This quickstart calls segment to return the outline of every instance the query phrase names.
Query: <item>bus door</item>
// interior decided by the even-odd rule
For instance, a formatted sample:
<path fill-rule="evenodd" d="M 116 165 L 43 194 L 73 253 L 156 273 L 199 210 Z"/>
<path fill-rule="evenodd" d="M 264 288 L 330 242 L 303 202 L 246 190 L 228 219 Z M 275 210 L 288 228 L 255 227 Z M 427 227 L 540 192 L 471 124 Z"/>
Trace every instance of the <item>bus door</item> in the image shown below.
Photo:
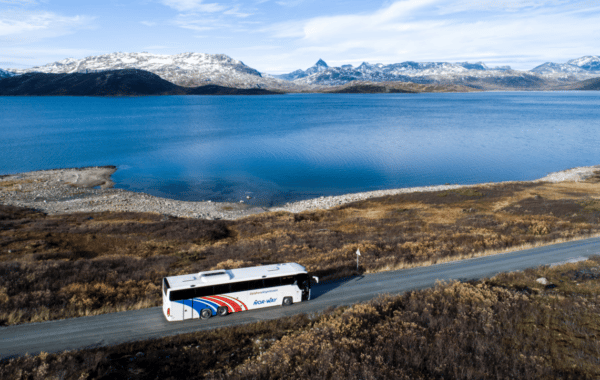
<path fill-rule="evenodd" d="M 195 318 L 194 317 L 193 299 L 185 299 L 187 300 L 183 300 L 183 320 Z M 198 318 L 197 314 L 199 313 L 196 313 L 196 318 Z"/>

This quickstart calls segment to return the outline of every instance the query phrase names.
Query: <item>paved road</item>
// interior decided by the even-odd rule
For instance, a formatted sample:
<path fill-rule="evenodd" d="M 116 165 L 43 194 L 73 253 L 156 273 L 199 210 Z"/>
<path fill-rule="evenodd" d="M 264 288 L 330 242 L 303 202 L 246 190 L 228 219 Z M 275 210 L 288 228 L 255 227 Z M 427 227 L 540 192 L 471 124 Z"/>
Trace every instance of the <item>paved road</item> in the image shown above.
<path fill-rule="evenodd" d="M 465 279 L 476 279 L 490 277 L 501 272 L 520 270 L 527 268 L 585 258 L 595 254 L 600 254 L 600 237 L 585 240 L 503 254 L 436 265 L 427 267 L 368 275 L 326 284 L 314 285 L 312 300 L 287 307 L 276 307 L 233 314 L 223 317 L 217 317 L 206 320 L 194 320 L 179 322 L 167 322 L 160 307 L 141 310 L 7 327 L 0 328 L 0 358 L 26 354 L 36 354 L 41 351 L 54 352 L 107 345 L 230 326 L 283 317 L 301 313 L 310 313 L 322 311 L 326 308 L 352 304 L 369 300 L 383 293 L 399 293 L 433 286 L 437 280 Z"/>

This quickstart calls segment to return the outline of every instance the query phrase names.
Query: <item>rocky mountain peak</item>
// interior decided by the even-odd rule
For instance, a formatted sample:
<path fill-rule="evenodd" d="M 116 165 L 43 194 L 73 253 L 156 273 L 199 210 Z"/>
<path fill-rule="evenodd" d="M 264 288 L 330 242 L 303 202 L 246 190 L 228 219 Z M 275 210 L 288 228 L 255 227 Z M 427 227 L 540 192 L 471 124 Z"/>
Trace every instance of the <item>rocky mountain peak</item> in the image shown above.
<path fill-rule="evenodd" d="M 319 59 L 314 66 L 315 67 L 322 67 L 327 68 L 329 67 L 326 62 L 321 59 Z"/>
<path fill-rule="evenodd" d="M 148 71 L 158 75 L 162 78 L 176 84 L 185 86 L 201 84 L 205 82 L 221 83 L 226 84 L 231 81 L 238 82 L 256 82 L 262 75 L 256 70 L 247 66 L 242 62 L 234 59 L 224 54 L 211 54 L 187 52 L 175 55 L 165 55 L 145 53 L 132 53 L 116 52 L 97 56 L 91 56 L 81 59 L 70 58 L 42 66 L 21 70 L 14 70 L 14 72 L 21 74 L 32 72 L 50 73 L 57 74 L 97 72 L 101 71 L 127 69 L 135 69 Z"/>
<path fill-rule="evenodd" d="M 600 71 L 600 56 L 585 56 L 583 57 L 567 61 L 567 64 L 577 66 L 585 70 L 594 71 Z"/>

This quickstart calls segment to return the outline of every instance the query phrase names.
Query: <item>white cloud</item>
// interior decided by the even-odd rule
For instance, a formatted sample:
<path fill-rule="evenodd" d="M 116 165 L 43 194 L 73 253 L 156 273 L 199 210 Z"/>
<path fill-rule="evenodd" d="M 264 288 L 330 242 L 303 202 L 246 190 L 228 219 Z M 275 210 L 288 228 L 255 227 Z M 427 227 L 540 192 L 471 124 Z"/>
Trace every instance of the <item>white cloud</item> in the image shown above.
<path fill-rule="evenodd" d="M 467 11 L 466 2 L 458 3 L 447 0 L 407 0 L 397 1 L 371 13 L 340 15 L 280 23 L 262 30 L 274 37 L 290 40 L 289 45 L 295 47 L 293 53 L 299 57 L 308 56 L 310 62 L 319 56 L 343 57 L 352 62 L 361 61 L 368 57 L 379 57 L 382 63 L 400 62 L 404 60 L 435 61 L 482 60 L 491 65 L 511 63 L 518 68 L 531 68 L 541 60 L 566 59 L 594 53 L 596 45 L 595 39 L 600 33 L 600 25 L 597 21 L 598 13 L 589 12 L 585 13 L 566 12 L 562 2 L 526 0 L 522 2 L 506 0 L 504 9 L 487 12 Z M 513 3 L 528 5 L 517 12 L 509 11 Z M 480 7 L 493 3 L 483 0 L 470 2 Z"/>
<path fill-rule="evenodd" d="M 218 24 L 218 20 L 203 18 L 198 18 L 187 16 L 180 15 L 178 18 L 172 21 L 173 24 L 181 28 L 187 29 L 195 31 L 206 31 L 214 29 L 214 25 Z"/>
<path fill-rule="evenodd" d="M 238 5 L 231 7 L 216 3 L 205 3 L 201 0 L 160 0 L 163 4 L 171 7 L 181 12 L 175 18 L 170 21 L 171 24 L 182 28 L 199 32 L 204 32 L 212 30 L 226 28 L 231 31 L 235 29 L 238 25 L 244 23 L 239 21 L 231 22 L 227 20 L 232 20 L 249 17 L 253 14 L 239 10 L 242 6 Z M 205 36 L 201 35 L 196 38 L 202 38 Z M 207 17 L 206 13 L 210 13 L 210 17 Z"/>
<path fill-rule="evenodd" d="M 279 0 L 281 1 L 276 1 L 276 4 L 281 5 L 279 6 L 293 7 L 297 6 L 303 3 L 305 1 L 303 0 Z"/>
<path fill-rule="evenodd" d="M 162 0 L 162 5 L 163 4 L 181 12 L 190 12 L 188 11 L 210 13 L 223 11 L 227 9 L 227 7 L 217 3 L 205 3 L 201 0 Z"/>
<path fill-rule="evenodd" d="M 85 28 L 89 28 L 94 18 L 86 16 L 63 16 L 52 12 L 22 11 L 5 11 L 0 16 L 0 37 L 6 37 L 21 38 L 25 40 L 31 40 L 55 37 L 72 33 L 79 29 Z"/>
<path fill-rule="evenodd" d="M 38 2 L 34 0 L 0 0 L 0 3 L 12 5 L 29 6 L 38 4 Z"/>
<path fill-rule="evenodd" d="M 230 9 L 224 12 L 223 13 L 223 14 L 228 15 L 232 15 L 237 17 L 244 18 L 252 15 L 251 13 L 247 13 L 243 12 L 240 11 L 240 6 L 236 6 L 236 7 Z"/>

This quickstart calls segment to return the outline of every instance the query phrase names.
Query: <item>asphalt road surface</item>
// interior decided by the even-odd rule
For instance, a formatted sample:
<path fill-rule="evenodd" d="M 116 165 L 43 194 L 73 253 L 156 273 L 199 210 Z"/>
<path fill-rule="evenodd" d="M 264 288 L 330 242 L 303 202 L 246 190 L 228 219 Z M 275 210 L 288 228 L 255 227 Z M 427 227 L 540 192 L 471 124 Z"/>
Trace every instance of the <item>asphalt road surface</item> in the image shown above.
<path fill-rule="evenodd" d="M 160 307 L 140 310 L 38 323 L 20 325 L 0 328 L 0 358 L 45 352 L 55 352 L 108 345 L 224 327 L 289 316 L 300 313 L 314 313 L 333 307 L 366 301 L 385 293 L 395 294 L 433 286 L 437 280 L 465 280 L 487 278 L 495 274 L 568 261 L 578 261 L 600 253 L 600 237 L 497 255 L 424 267 L 362 276 L 313 286 L 312 300 L 287 307 L 275 307 L 232 314 L 222 317 L 214 317 L 208 320 L 191 320 L 180 322 L 167 322 Z"/>

